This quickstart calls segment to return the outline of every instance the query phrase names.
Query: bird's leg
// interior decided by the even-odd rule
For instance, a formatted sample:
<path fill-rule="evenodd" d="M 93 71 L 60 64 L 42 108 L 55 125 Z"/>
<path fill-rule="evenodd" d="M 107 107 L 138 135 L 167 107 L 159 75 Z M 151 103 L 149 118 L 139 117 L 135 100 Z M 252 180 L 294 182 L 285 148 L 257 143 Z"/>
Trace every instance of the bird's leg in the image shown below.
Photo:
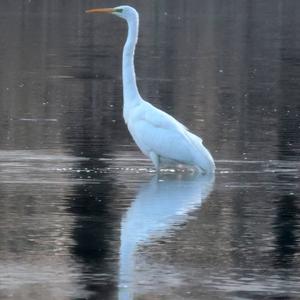
<path fill-rule="evenodd" d="M 160 168 L 159 164 L 160 166 L 160 163 L 159 156 L 155 153 L 154 152 L 150 152 L 150 156 L 149 154 L 151 160 L 153 163 L 155 167 L 157 172 L 159 172 Z"/>

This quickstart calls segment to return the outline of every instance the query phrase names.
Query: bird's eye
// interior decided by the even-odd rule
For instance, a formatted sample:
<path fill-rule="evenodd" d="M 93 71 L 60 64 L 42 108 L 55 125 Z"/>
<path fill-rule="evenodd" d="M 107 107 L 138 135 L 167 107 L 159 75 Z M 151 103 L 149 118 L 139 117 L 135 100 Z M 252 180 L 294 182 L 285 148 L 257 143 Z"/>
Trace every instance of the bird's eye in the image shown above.
<path fill-rule="evenodd" d="M 114 12 L 121 13 L 123 12 L 123 9 L 119 8 L 120 9 L 115 9 Z"/>

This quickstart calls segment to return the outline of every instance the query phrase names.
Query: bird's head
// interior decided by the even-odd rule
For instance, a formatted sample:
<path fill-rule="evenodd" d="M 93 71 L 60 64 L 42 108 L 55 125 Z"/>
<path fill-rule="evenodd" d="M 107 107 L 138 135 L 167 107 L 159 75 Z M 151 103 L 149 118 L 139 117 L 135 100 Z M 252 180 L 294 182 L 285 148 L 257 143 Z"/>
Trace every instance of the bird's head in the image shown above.
<path fill-rule="evenodd" d="M 86 13 L 110 13 L 115 15 L 121 18 L 128 20 L 131 18 L 136 16 L 137 15 L 137 11 L 132 7 L 128 6 L 123 5 L 125 6 L 120 6 L 112 8 L 97 8 L 86 10 Z"/>

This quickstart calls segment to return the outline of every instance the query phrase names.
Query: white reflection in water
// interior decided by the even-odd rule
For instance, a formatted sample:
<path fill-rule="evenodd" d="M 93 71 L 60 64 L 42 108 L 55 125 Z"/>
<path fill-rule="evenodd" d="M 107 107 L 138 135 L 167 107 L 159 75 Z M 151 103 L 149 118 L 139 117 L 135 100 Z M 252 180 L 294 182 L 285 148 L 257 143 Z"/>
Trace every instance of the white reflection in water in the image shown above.
<path fill-rule="evenodd" d="M 211 191 L 214 183 L 214 175 L 200 176 L 185 176 L 180 178 L 170 175 L 160 179 L 155 177 L 148 183 L 142 186 L 135 199 L 122 220 L 121 227 L 121 236 L 119 276 L 119 300 L 133 299 L 136 282 L 138 274 L 135 258 L 137 249 L 148 242 L 163 235 L 174 226 L 180 224 L 186 220 L 189 212 L 200 207 Z"/>

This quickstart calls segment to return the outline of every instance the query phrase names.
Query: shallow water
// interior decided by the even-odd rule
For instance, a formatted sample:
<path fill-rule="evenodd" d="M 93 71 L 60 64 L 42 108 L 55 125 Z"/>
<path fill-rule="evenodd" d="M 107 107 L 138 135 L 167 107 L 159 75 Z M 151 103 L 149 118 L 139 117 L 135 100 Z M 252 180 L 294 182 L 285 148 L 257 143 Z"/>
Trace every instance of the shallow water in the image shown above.
<path fill-rule="evenodd" d="M 128 1 L 140 11 L 141 29 L 136 58 L 138 83 L 143 97 L 174 116 L 202 138 L 216 159 L 217 171 L 215 176 L 197 176 L 188 170 L 164 170 L 158 178 L 150 163 L 135 146 L 122 119 L 121 50 L 126 34 L 126 25 L 115 17 L 85 15 L 82 11 L 98 4 L 79 1 L 12 1 L 0 3 L 0 27 L 11 29 L 0 31 L 0 208 L 0 299 L 119 299 L 300 299 L 300 205 L 299 201 L 300 151 L 299 120 L 300 64 L 300 3 L 296 1 L 228 1 L 190 1 Z M 107 1 L 100 6 L 119 5 L 116 1 Z"/>

